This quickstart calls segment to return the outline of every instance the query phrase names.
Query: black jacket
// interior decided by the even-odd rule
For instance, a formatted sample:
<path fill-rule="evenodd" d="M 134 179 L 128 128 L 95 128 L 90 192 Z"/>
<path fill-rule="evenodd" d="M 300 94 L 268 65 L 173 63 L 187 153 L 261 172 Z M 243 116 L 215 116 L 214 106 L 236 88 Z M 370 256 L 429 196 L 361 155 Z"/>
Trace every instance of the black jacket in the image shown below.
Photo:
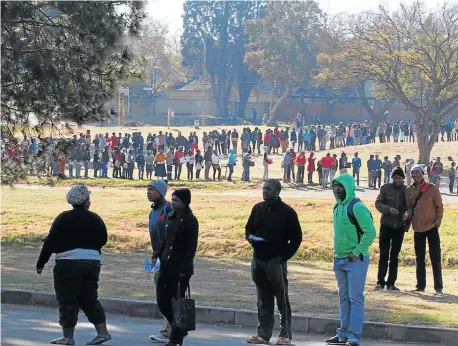
<path fill-rule="evenodd" d="M 49 259 L 52 253 L 59 253 L 79 248 L 97 250 L 101 253 L 101 248 L 107 243 L 107 230 L 105 224 L 99 215 L 88 210 L 84 206 L 75 207 L 71 210 L 63 212 L 54 220 L 49 233 L 44 242 L 37 264 L 37 268 L 43 268 Z"/>
<path fill-rule="evenodd" d="M 392 228 L 397 229 L 404 228 L 405 223 L 403 220 L 403 215 L 407 208 L 406 200 L 405 196 L 407 187 L 403 185 L 399 188 L 395 188 L 392 183 L 388 183 L 383 185 L 380 189 L 380 191 L 375 203 L 376 209 L 382 214 L 380 221 L 382 225 Z M 388 212 L 390 208 L 395 208 L 400 212 L 396 215 L 392 215 Z"/>
<path fill-rule="evenodd" d="M 276 257 L 281 257 L 284 262 L 293 257 L 302 242 L 302 231 L 297 214 L 294 209 L 289 206 L 280 199 L 274 204 L 269 206 L 266 202 L 261 202 L 255 205 L 247 222 L 245 235 L 247 240 L 250 234 L 265 239 L 267 242 L 251 242 L 254 250 L 253 256 L 260 260 L 266 261 Z"/>
<path fill-rule="evenodd" d="M 164 238 L 158 251 L 153 254 L 153 258 L 160 258 L 161 263 L 160 270 L 165 271 L 169 274 L 181 274 L 190 276 L 194 274 L 194 266 L 193 262 L 197 249 L 199 224 L 197 219 L 193 214 L 189 207 L 182 218 L 178 218 L 176 212 L 172 212 L 167 215 L 166 228 Z"/>

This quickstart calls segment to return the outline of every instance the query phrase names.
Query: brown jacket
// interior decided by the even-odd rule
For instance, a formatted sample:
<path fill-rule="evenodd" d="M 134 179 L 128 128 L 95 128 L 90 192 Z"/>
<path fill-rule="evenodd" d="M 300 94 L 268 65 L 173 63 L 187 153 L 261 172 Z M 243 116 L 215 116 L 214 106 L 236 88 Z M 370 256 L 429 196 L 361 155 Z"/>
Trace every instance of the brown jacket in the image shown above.
<path fill-rule="evenodd" d="M 414 211 L 413 208 L 416 199 L 421 189 L 426 182 L 421 183 L 418 187 L 413 184 L 407 188 L 406 193 L 407 210 L 410 216 L 412 216 L 412 225 L 415 232 L 424 232 L 432 229 L 435 227 L 440 227 L 443 216 L 443 207 L 442 200 L 439 189 L 435 185 L 431 184 L 426 192 L 422 195 L 417 204 Z"/>

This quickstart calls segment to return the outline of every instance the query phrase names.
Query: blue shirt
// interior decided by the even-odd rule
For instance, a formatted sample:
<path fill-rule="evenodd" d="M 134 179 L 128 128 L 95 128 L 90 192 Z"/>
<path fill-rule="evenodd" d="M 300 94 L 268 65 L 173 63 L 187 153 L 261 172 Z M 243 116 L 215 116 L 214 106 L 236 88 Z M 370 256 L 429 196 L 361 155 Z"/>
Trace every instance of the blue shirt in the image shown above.
<path fill-rule="evenodd" d="M 171 211 L 171 207 L 169 203 L 165 201 L 165 203 L 157 208 L 155 210 L 153 207 L 149 215 L 149 230 L 152 247 L 154 252 L 158 251 L 160 247 L 165 231 L 166 219 L 166 215 Z"/>
<path fill-rule="evenodd" d="M 354 157 L 352 160 L 352 166 L 355 167 L 360 168 L 361 166 L 361 159 L 358 157 Z"/>

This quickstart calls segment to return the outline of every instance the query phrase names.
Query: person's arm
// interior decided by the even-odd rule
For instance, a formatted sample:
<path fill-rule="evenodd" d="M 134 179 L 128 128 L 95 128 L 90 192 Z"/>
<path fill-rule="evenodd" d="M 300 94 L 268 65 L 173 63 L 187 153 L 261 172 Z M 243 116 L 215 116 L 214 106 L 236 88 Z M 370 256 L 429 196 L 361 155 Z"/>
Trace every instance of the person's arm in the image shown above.
<path fill-rule="evenodd" d="M 256 209 L 256 204 L 252 209 L 252 210 L 246 225 L 245 228 L 245 236 L 248 241 L 249 235 L 255 234 L 255 228 L 254 230 L 255 225 Z"/>
<path fill-rule="evenodd" d="M 369 210 L 364 204 L 360 203 L 355 203 L 353 211 L 354 211 L 354 215 L 361 229 L 364 232 L 360 240 L 352 254 L 357 257 L 364 252 L 367 252 L 369 249 L 376 236 L 376 230 Z"/>
<path fill-rule="evenodd" d="M 293 209 L 291 214 L 288 218 L 289 222 L 286 228 L 287 232 L 287 240 L 288 242 L 285 248 L 285 252 L 282 255 L 282 260 L 287 261 L 294 256 L 298 249 L 302 241 L 302 232 L 299 220 L 296 212 Z"/>
<path fill-rule="evenodd" d="M 180 274 L 185 273 L 189 263 L 192 263 L 196 253 L 198 242 L 198 232 L 199 226 L 197 218 L 192 218 L 189 227 L 185 230 L 186 238 L 187 250 L 181 262 Z"/>
<path fill-rule="evenodd" d="M 99 226 L 100 228 L 96 235 L 96 237 L 95 242 L 98 249 L 104 248 L 102 247 L 105 246 L 108 239 L 107 230 L 106 226 L 102 218 L 101 217 L 97 217 L 99 218 Z"/>
<path fill-rule="evenodd" d="M 381 186 L 380 191 L 376 199 L 375 204 L 376 209 L 381 213 L 385 215 L 389 215 L 390 214 L 389 210 L 392 208 L 385 204 L 385 195 L 383 187 L 382 188 Z"/>
<path fill-rule="evenodd" d="M 53 223 L 47 236 L 44 240 L 43 244 L 36 266 L 37 270 L 39 269 L 43 269 L 45 265 L 48 261 L 54 250 L 54 243 L 59 235 L 61 231 L 62 214 L 57 216 Z"/>
<path fill-rule="evenodd" d="M 436 214 L 435 225 L 440 228 L 443 217 L 443 204 L 439 189 L 438 188 L 434 188 L 433 201 L 435 208 Z"/>

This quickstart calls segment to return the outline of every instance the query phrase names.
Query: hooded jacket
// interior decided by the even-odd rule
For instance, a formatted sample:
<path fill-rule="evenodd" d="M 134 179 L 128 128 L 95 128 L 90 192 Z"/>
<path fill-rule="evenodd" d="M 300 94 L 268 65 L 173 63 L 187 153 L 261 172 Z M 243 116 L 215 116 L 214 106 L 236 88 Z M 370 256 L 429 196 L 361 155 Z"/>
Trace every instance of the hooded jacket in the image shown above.
<path fill-rule="evenodd" d="M 236 161 L 236 157 L 234 151 L 234 149 L 230 149 L 229 151 L 228 160 L 228 165 L 235 165 Z"/>
<path fill-rule="evenodd" d="M 376 236 L 376 230 L 369 210 L 364 204 L 359 202 L 353 205 L 353 213 L 361 228 L 364 233 L 361 238 L 358 244 L 358 234 L 355 225 L 352 224 L 348 216 L 348 207 L 350 203 L 355 197 L 355 182 L 351 175 L 347 174 L 343 174 L 332 180 L 339 182 L 345 188 L 346 194 L 344 201 L 339 200 L 335 193 L 335 189 L 333 189 L 334 195 L 336 199 L 336 203 L 333 214 L 334 242 L 334 253 L 336 258 L 346 258 L 351 252 L 356 256 L 362 255 L 369 256 L 369 248 Z"/>

